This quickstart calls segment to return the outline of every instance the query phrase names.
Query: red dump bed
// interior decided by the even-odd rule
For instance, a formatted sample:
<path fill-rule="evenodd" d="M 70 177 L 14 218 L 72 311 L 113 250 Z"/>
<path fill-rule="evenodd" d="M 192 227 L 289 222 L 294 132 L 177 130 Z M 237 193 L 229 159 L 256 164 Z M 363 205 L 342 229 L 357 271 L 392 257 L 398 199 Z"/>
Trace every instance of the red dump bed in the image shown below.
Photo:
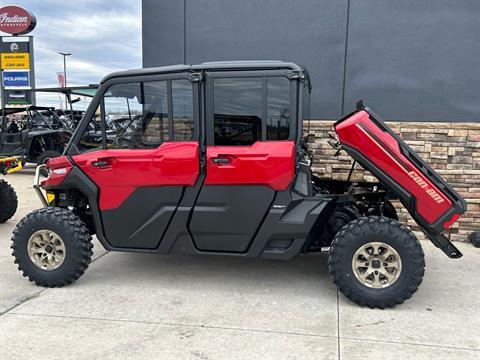
<path fill-rule="evenodd" d="M 379 180 L 390 192 L 394 193 L 429 237 L 436 237 L 444 230 L 452 225 L 466 209 L 466 203 L 452 188 L 380 119 L 368 107 L 351 114 L 333 125 L 344 150 L 364 167 L 376 176 Z"/>

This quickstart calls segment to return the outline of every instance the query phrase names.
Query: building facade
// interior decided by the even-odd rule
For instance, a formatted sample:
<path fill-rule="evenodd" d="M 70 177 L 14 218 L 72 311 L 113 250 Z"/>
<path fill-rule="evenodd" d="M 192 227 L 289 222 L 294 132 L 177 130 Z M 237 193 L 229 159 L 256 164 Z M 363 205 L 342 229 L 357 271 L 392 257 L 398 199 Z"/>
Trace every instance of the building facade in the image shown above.
<path fill-rule="evenodd" d="M 317 156 L 314 169 L 319 176 L 343 178 L 348 174 L 349 161 L 346 157 L 335 160 L 325 138 L 332 121 L 353 110 L 357 99 L 361 99 L 392 125 L 410 145 L 465 197 L 468 203 L 468 211 L 451 236 L 457 240 L 466 240 L 469 232 L 480 229 L 480 72 L 478 64 L 480 57 L 480 2 L 476 0 L 427 0 L 423 1 L 345 0 L 142 0 L 143 29 L 143 67 L 226 60 L 274 59 L 292 61 L 306 66 L 312 79 L 311 112 L 311 132 L 315 132 L 315 152 Z M 409 221 L 407 214 L 401 213 L 403 221 Z M 358 176 L 370 177 L 361 171 Z"/>

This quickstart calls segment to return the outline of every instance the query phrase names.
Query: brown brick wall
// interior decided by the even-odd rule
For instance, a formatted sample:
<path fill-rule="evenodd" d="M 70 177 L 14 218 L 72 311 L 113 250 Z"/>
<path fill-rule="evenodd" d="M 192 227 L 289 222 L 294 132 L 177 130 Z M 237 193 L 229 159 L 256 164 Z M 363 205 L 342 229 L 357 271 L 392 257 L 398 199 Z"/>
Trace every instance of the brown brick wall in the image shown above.
<path fill-rule="evenodd" d="M 452 228 L 451 240 L 468 241 L 468 235 L 473 231 L 480 231 L 480 123 L 420 123 L 388 122 L 389 126 L 397 133 L 458 192 L 468 203 L 467 211 Z M 346 180 L 353 160 L 343 151 L 338 158 L 334 157 L 335 152 L 327 142 L 329 132 L 332 132 L 333 121 L 310 121 L 310 133 L 315 135 L 314 143 L 309 144 L 315 155 L 315 160 L 313 164 L 313 170 L 316 176 Z M 406 210 L 398 203 L 396 205 L 401 221 L 410 225 L 419 237 L 423 236 L 415 222 L 411 218 Z M 352 180 L 359 180 L 376 181 L 375 177 L 357 165 Z M 305 122 L 305 131 L 309 125 Z"/>

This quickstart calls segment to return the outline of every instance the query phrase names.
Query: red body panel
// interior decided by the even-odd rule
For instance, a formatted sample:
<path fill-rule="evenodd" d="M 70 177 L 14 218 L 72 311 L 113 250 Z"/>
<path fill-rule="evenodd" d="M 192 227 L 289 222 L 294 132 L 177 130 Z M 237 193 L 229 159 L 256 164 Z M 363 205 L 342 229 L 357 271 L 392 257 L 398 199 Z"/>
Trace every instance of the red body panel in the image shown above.
<path fill-rule="evenodd" d="M 400 149 L 397 141 L 392 135 L 378 127 L 370 118 L 368 113 L 362 110 L 337 124 L 335 128 L 341 143 L 354 149 L 360 152 L 404 189 L 410 193 L 416 200 L 416 209 L 418 213 L 428 224 L 432 224 L 448 211 L 452 208 L 452 203 L 448 197 L 444 194 L 407 158 L 403 154 Z"/>
<path fill-rule="evenodd" d="M 61 184 L 66 177 L 70 172 L 73 166 L 72 165 L 66 156 L 62 156 L 58 157 L 49 159 L 46 165 L 50 172 L 49 177 L 41 182 L 40 186 L 43 188 L 47 188 L 57 186 Z"/>
<path fill-rule="evenodd" d="M 101 210 L 115 209 L 121 205 L 135 189 L 141 187 L 174 185 L 185 186 L 194 186 L 199 174 L 199 146 L 197 142 L 166 142 L 155 149 L 120 149 L 100 150 L 73 156 L 75 162 L 95 183 L 100 191 L 99 206 Z M 106 166 L 94 167 L 95 162 L 105 162 Z"/>
<path fill-rule="evenodd" d="M 286 190 L 294 178 L 294 159 L 295 145 L 293 141 L 266 141 L 262 142 L 257 142 L 248 146 L 207 146 L 207 174 L 204 185 L 265 185 L 275 190 Z M 225 163 L 214 163 L 215 158 L 220 158 L 227 159 Z"/>

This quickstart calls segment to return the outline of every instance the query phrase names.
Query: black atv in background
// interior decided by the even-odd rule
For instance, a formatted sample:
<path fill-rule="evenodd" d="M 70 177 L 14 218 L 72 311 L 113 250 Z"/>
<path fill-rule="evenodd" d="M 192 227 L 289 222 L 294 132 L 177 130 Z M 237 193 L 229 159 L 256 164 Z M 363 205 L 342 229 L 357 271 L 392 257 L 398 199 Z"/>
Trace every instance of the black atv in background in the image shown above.
<path fill-rule="evenodd" d="M 44 163 L 49 159 L 61 155 L 70 138 L 72 133 L 56 114 L 53 108 L 47 107 L 30 106 L 23 108 L 7 108 L 1 109 L 0 148 L 0 156 L 4 157 L 9 156 L 15 156 L 21 158 L 21 162 L 28 162 L 40 164 Z"/>

